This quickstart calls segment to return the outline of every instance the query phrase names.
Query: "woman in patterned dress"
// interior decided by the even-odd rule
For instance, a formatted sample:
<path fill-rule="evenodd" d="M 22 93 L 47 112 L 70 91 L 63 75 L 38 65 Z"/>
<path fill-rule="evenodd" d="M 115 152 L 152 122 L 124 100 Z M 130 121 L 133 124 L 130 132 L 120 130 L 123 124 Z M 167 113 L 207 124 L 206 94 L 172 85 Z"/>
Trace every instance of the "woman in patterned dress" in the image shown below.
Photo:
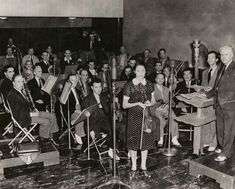
<path fill-rule="evenodd" d="M 134 69 L 136 76 L 133 80 L 127 83 L 124 89 L 123 108 L 128 109 L 127 130 L 127 148 L 130 152 L 131 157 L 132 165 L 131 177 L 135 177 L 136 172 L 137 168 L 137 150 L 141 150 L 141 166 L 140 168 L 143 172 L 144 176 L 149 177 L 147 170 L 146 163 L 147 158 L 148 150 L 155 148 L 154 137 L 151 133 L 143 132 L 142 145 L 140 145 L 141 139 L 142 126 L 143 116 L 143 110 L 147 107 L 149 107 L 155 104 L 154 93 L 154 88 L 153 84 L 149 81 L 145 79 L 146 70 L 144 65 L 138 63 Z"/>

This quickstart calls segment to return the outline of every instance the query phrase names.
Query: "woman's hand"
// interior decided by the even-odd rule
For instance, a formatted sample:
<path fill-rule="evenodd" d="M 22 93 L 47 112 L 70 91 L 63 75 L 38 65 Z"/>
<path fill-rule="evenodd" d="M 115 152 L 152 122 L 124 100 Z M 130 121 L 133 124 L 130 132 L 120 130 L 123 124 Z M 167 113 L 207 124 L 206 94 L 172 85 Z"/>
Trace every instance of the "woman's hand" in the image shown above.
<path fill-rule="evenodd" d="M 144 110 L 146 108 L 146 104 L 141 103 L 143 102 L 138 102 L 138 106 L 142 107 Z"/>
<path fill-rule="evenodd" d="M 150 101 L 149 100 L 145 102 L 146 107 L 148 107 L 152 105 Z"/>

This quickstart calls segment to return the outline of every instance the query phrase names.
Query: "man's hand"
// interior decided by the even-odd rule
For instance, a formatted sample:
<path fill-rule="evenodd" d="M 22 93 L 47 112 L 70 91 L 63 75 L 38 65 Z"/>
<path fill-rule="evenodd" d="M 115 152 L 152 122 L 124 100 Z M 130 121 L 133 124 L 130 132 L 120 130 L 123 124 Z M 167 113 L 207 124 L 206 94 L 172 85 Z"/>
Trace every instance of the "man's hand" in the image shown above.
<path fill-rule="evenodd" d="M 30 112 L 30 117 L 35 117 L 39 116 L 39 112 L 37 111 L 35 112 Z"/>
<path fill-rule="evenodd" d="M 95 133 L 92 129 L 92 131 L 90 131 L 90 135 L 93 140 L 95 139 Z"/>

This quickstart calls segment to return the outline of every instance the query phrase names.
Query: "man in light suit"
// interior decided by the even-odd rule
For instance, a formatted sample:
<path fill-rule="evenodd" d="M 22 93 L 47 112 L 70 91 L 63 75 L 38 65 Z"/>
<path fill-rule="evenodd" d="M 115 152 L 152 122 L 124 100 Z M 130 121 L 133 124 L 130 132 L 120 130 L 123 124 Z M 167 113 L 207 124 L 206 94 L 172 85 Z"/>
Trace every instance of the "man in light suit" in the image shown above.
<path fill-rule="evenodd" d="M 220 78 L 216 87 L 217 101 L 216 111 L 217 123 L 217 129 L 218 141 L 221 147 L 221 152 L 215 160 L 216 161 L 222 162 L 227 159 L 232 157 L 234 140 L 235 132 L 235 84 L 234 86 L 235 80 L 235 63 L 233 60 L 233 48 L 230 46 L 224 46 L 220 48 L 220 52 L 221 60 L 224 65 Z"/>
<path fill-rule="evenodd" d="M 168 117 L 169 105 L 168 106 L 169 98 L 169 90 L 167 87 L 163 86 L 164 80 L 164 76 L 162 73 L 158 73 L 155 80 L 156 82 L 156 84 L 154 88 L 154 95 L 156 102 L 160 102 L 161 105 L 155 109 L 155 116 L 159 118 L 160 122 L 160 139 L 158 143 L 158 145 L 161 147 L 163 145 L 164 127 L 165 127 L 167 122 L 166 119 Z M 179 135 L 178 126 L 177 122 L 173 119 L 172 122 L 171 129 L 172 141 L 173 145 L 180 147 L 181 146 L 178 140 Z M 175 116 L 174 112 L 173 111 L 172 114 L 174 118 Z"/>
<path fill-rule="evenodd" d="M 203 71 L 202 76 L 202 86 L 213 88 L 217 75 L 219 69 L 219 65 L 217 65 L 219 60 L 217 52 L 213 51 L 210 51 L 207 56 L 207 61 L 210 67 Z M 217 146 L 216 123 L 215 125 L 215 122 L 212 122 L 207 125 L 203 127 L 202 128 L 202 144 L 204 144 L 204 146 L 209 146 L 208 150 L 209 152 L 214 151 Z"/>

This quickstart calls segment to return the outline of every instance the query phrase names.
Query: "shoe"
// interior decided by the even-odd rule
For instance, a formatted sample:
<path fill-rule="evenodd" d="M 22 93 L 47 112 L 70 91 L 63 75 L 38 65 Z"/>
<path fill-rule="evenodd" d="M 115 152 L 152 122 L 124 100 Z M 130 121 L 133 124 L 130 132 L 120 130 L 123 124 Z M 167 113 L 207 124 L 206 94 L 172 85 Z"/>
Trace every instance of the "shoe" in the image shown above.
<path fill-rule="evenodd" d="M 210 152 L 211 152 L 215 151 L 216 147 L 212 147 L 210 146 L 207 151 Z"/>
<path fill-rule="evenodd" d="M 135 178 L 136 178 L 137 172 L 136 170 L 131 170 L 130 175 L 130 180 L 131 180 Z"/>
<path fill-rule="evenodd" d="M 218 157 L 214 159 L 215 161 L 219 162 L 223 162 L 228 158 L 226 156 L 220 155 Z"/>
<path fill-rule="evenodd" d="M 147 178 L 151 178 L 151 174 L 146 170 L 144 170 L 140 169 L 142 173 L 143 176 Z"/>
<path fill-rule="evenodd" d="M 83 144 L 82 138 L 78 135 L 75 133 L 75 138 L 77 143 L 81 145 Z"/>
<path fill-rule="evenodd" d="M 183 147 L 181 145 L 176 138 L 173 138 L 172 140 L 172 144 L 177 147 Z"/>
<path fill-rule="evenodd" d="M 219 154 L 223 151 L 219 148 L 215 150 L 215 153 Z"/>
<path fill-rule="evenodd" d="M 210 146 L 208 144 L 204 144 L 203 147 L 205 148 Z"/>
<path fill-rule="evenodd" d="M 110 148 L 108 152 L 109 157 L 113 159 L 113 149 Z M 119 161 L 120 159 L 120 158 L 116 153 L 116 160 Z"/>

